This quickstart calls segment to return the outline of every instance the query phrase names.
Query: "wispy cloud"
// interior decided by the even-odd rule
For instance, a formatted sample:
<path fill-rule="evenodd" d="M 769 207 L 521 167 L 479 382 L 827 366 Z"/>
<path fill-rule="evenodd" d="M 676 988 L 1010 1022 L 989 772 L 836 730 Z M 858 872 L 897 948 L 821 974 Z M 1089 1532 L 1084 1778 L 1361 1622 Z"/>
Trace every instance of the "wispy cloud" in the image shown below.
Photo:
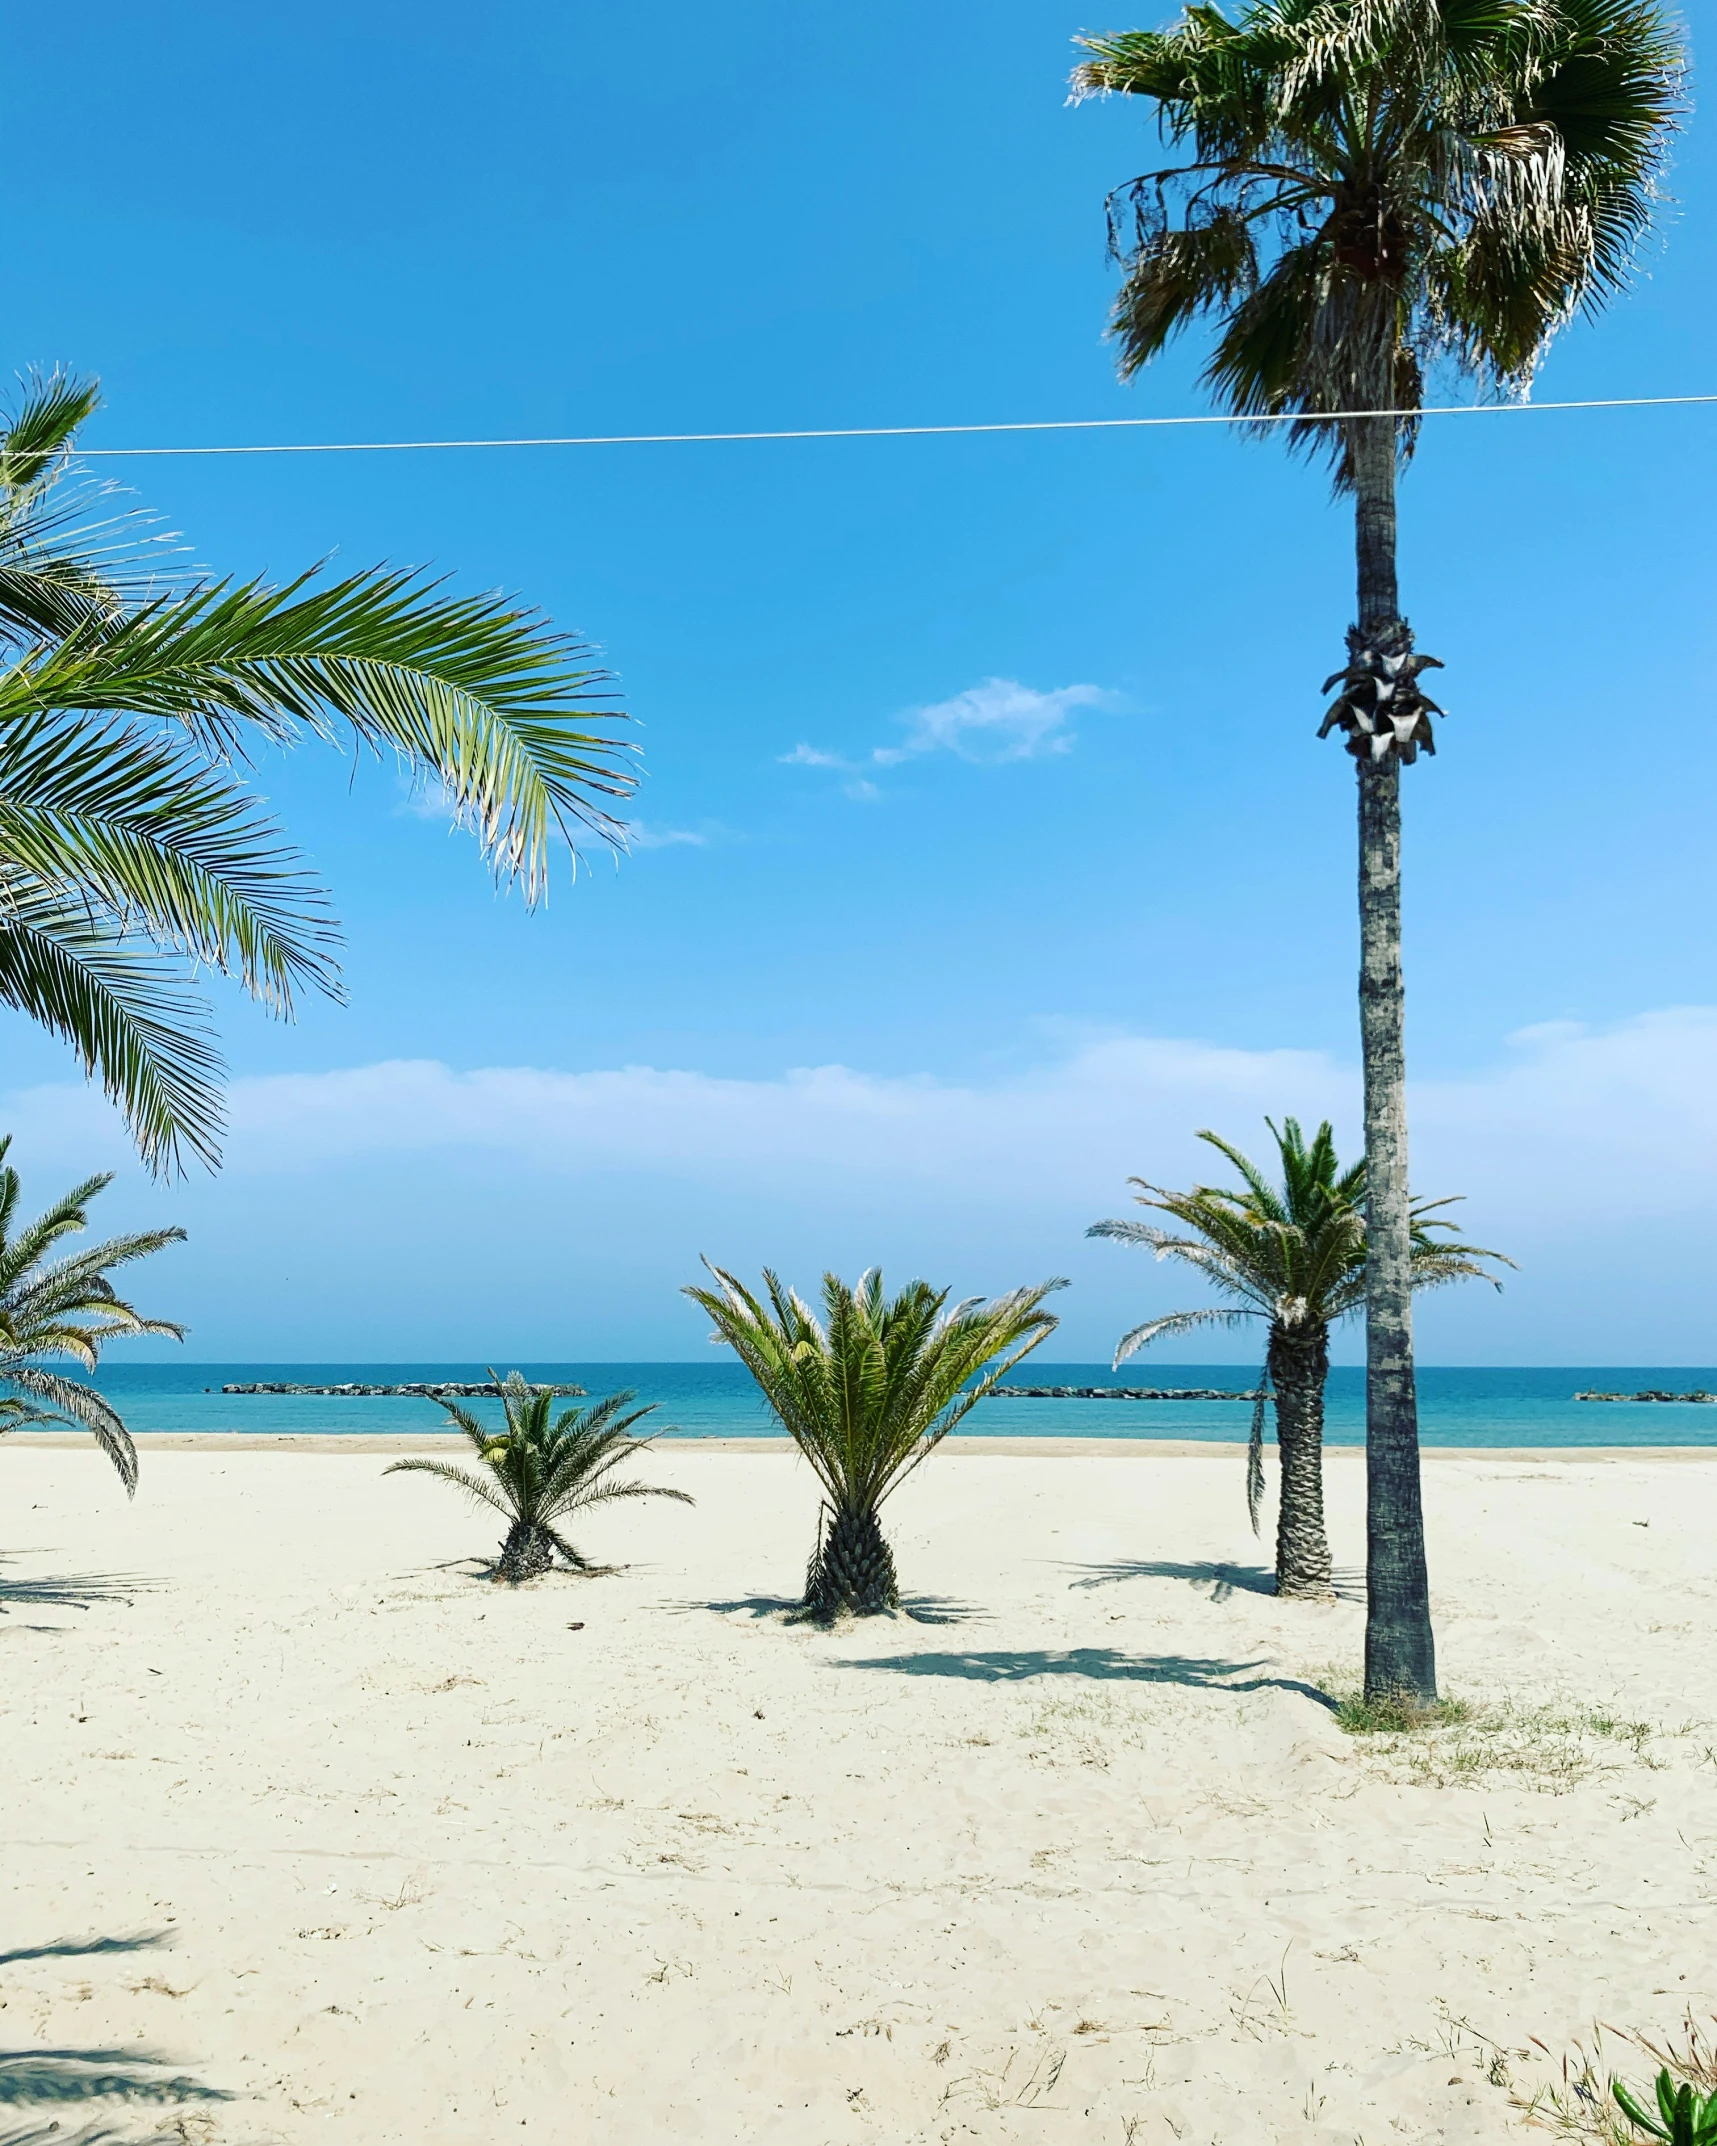
<path fill-rule="evenodd" d="M 822 750 L 801 742 L 789 753 L 780 756 L 780 764 L 840 770 L 851 770 L 855 764 L 843 756 Z"/>
<path fill-rule="evenodd" d="M 1094 684 L 1076 684 L 1041 692 L 1014 679 L 989 678 L 949 699 L 910 710 L 902 719 L 906 735 L 900 744 L 876 746 L 858 760 L 802 741 L 781 758 L 781 764 L 829 770 L 851 777 L 842 787 L 845 796 L 868 803 L 883 793 L 864 771 L 895 767 L 930 754 L 946 752 L 975 765 L 1029 760 L 1068 753 L 1076 740 L 1070 721 L 1079 709 L 1118 706 L 1120 697 Z"/>
<path fill-rule="evenodd" d="M 401 771 L 396 774 L 397 795 L 394 810 L 396 816 L 450 823 L 457 817 L 452 799 L 439 779 Z"/>
<path fill-rule="evenodd" d="M 653 826 L 641 819 L 626 823 L 626 846 L 634 851 L 683 846 L 707 847 L 716 829 L 708 825 L 699 830 Z"/>
<path fill-rule="evenodd" d="M 907 738 L 901 746 L 878 748 L 871 757 L 878 765 L 892 765 L 919 755 L 945 750 L 972 762 L 1018 761 L 1068 752 L 1075 741 L 1069 723 L 1076 710 L 1114 704 L 1116 696 L 1092 684 L 1076 684 L 1044 692 L 1010 679 L 991 678 L 947 700 L 917 709 L 907 718 Z"/>

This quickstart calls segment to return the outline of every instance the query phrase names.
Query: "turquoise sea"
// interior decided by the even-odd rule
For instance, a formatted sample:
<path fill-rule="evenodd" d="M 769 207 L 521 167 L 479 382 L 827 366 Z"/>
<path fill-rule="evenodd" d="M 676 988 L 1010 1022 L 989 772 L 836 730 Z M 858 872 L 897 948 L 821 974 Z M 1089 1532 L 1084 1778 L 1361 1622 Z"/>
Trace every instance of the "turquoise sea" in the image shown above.
<path fill-rule="evenodd" d="M 1717 1390 L 1715 1367 L 1427 1368 L 1419 1373 L 1421 1435 L 1426 1444 L 1457 1446 L 1717 1445 L 1717 1404 L 1576 1404 L 1576 1390 Z M 331 1435 L 435 1430 L 444 1420 L 435 1404 L 423 1399 L 223 1396 L 222 1385 L 273 1381 L 309 1384 L 476 1381 L 489 1375 L 482 1363 L 107 1364 L 96 1380 L 135 1431 L 285 1431 Z M 664 1434 L 696 1437 L 772 1434 L 743 1368 L 730 1359 L 701 1362 L 528 1363 L 517 1366 L 533 1379 L 582 1384 L 594 1396 L 629 1387 L 656 1406 L 655 1422 Z M 1251 1416 L 1247 1403 L 991 1399 L 966 1418 L 965 1430 L 986 1435 L 1244 1440 Z M 1015 1375 L 1022 1384 L 1248 1388 L 1256 1372 L 1245 1365 L 1171 1364 L 1152 1360 L 1114 1373 L 1105 1365 L 1033 1362 Z M 1363 1436 L 1363 1371 L 1339 1366 L 1331 1372 L 1326 1433 L 1333 1443 L 1359 1443 Z M 478 1402 L 479 1414 L 498 1414 L 498 1404 Z"/>

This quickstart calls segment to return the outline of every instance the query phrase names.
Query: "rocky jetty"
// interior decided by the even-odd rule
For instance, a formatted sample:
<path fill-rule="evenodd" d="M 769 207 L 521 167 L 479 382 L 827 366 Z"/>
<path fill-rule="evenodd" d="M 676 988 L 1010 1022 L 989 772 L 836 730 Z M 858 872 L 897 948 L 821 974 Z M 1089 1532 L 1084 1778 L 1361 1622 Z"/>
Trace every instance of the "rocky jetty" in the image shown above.
<path fill-rule="evenodd" d="M 1717 1395 L 1703 1390 L 1696 1390 L 1680 1393 L 1655 1389 L 1631 1393 L 1591 1391 L 1577 1392 L 1573 1397 L 1576 1402 L 1690 1403 L 1709 1404 L 1717 1402 Z"/>
<path fill-rule="evenodd" d="M 318 1396 L 345 1397 L 405 1397 L 438 1400 L 445 1398 L 497 1398 L 503 1389 L 498 1382 L 414 1382 L 398 1384 L 375 1384 L 352 1382 L 330 1385 L 321 1385 L 278 1382 L 227 1384 L 218 1389 L 225 1395 Z M 552 1384 L 545 1390 L 558 1397 L 584 1397 L 588 1390 L 578 1385 Z"/>
<path fill-rule="evenodd" d="M 1194 1401 L 1249 1402 L 1260 1398 L 1256 1392 L 1212 1389 L 1170 1389 L 1075 1386 L 1004 1386 L 992 1388 L 993 1396 L 1004 1397 L 1144 1401 Z"/>

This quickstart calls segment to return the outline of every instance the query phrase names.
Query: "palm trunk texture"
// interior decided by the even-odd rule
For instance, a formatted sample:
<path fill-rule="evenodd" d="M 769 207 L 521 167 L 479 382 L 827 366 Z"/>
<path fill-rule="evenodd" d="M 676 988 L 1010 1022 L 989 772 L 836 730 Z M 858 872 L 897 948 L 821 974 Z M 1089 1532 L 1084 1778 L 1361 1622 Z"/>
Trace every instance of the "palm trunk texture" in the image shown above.
<path fill-rule="evenodd" d="M 1400 884 L 1400 762 L 1393 750 L 1381 759 L 1359 758 L 1360 1003 L 1367 1175 L 1367 1613 L 1364 1682 L 1368 1699 L 1404 1695 L 1429 1702 L 1437 1695 L 1422 1511 L 1411 1315 L 1409 1170 L 1406 1104 Z M 1359 627 L 1369 641 L 1400 629 L 1396 568 L 1396 423 L 1374 418 L 1353 427 Z"/>
<path fill-rule="evenodd" d="M 845 1611 L 861 1616 L 891 1612 L 898 1606 L 899 1594 L 894 1560 L 875 1511 L 846 1508 L 834 1513 L 809 1565 L 803 1609 L 813 1617 L 826 1621 Z"/>
<path fill-rule="evenodd" d="M 552 1568 L 555 1544 L 547 1531 L 529 1522 L 515 1521 L 510 1528 L 493 1573 L 495 1581 L 514 1585 L 539 1577 Z"/>
<path fill-rule="evenodd" d="M 1324 1400 L 1328 1369 L 1327 1328 L 1319 1326 L 1310 1337 L 1277 1326 L 1270 1339 L 1269 1374 L 1274 1391 L 1281 1478 L 1276 1557 L 1276 1591 L 1279 1596 L 1333 1600 L 1333 1570 L 1324 1517 L 1322 1462 Z"/>

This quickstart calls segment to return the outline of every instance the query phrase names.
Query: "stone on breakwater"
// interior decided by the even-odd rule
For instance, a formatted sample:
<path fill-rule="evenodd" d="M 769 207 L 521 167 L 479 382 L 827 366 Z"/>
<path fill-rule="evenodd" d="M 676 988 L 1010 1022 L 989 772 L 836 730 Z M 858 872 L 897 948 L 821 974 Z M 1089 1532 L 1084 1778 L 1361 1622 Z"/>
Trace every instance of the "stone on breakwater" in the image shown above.
<path fill-rule="evenodd" d="M 412 1382 L 400 1384 L 373 1384 L 352 1382 L 330 1385 L 319 1385 L 278 1382 L 227 1384 L 219 1390 L 225 1395 L 259 1395 L 301 1397 L 408 1397 L 438 1400 L 445 1398 L 498 1397 L 503 1389 L 495 1380 L 475 1383 L 449 1382 Z M 588 1390 L 578 1385 L 552 1384 L 545 1390 L 558 1397 L 584 1397 Z"/>
<path fill-rule="evenodd" d="M 1678 1393 L 1662 1390 L 1646 1390 L 1630 1394 L 1594 1391 L 1578 1392 L 1572 1398 L 1578 1402 L 1635 1402 L 1717 1404 L 1717 1395 L 1701 1390 Z"/>

